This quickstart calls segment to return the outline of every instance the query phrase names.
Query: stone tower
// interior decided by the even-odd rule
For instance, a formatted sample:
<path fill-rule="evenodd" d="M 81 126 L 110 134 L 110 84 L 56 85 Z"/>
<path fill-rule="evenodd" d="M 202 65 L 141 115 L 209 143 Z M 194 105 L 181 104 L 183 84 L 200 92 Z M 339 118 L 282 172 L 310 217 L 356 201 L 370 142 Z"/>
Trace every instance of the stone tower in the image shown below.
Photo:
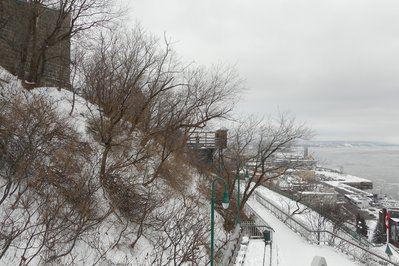
<path fill-rule="evenodd" d="M 26 1 L 20 0 L 0 0 L 0 65 L 11 73 L 15 75 L 22 73 L 22 76 L 29 68 L 29 64 L 32 53 L 32 41 L 28 33 L 31 26 L 30 4 Z M 70 40 L 68 39 L 47 48 L 45 58 L 40 68 L 43 73 L 41 77 L 40 86 L 47 86 L 70 87 Z M 36 43 L 41 43 L 54 30 L 59 13 L 56 9 L 41 7 L 40 12 L 40 16 L 36 23 L 38 31 L 36 38 Z M 26 60 L 22 60 L 24 56 Z"/>

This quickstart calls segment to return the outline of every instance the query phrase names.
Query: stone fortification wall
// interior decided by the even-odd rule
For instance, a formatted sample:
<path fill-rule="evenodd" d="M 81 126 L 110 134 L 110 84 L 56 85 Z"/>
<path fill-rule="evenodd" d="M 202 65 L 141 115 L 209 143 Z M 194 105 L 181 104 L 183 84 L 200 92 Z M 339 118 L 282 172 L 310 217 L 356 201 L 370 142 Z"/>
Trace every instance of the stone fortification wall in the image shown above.
<path fill-rule="evenodd" d="M 21 0 L 0 0 L 0 65 L 16 76 L 22 68 L 24 72 L 29 69 L 29 65 L 32 47 L 31 40 L 29 35 L 30 19 L 29 2 Z M 70 40 L 66 40 L 48 48 L 46 54 L 46 59 L 43 66 L 43 74 L 40 85 L 68 87 L 70 83 Z M 40 13 L 38 24 L 39 33 L 37 39 L 37 43 L 41 43 L 44 39 L 55 27 L 58 16 L 57 10 L 47 9 L 43 8 Z M 25 65 L 21 64 L 24 51 L 26 51 L 27 59 Z"/>

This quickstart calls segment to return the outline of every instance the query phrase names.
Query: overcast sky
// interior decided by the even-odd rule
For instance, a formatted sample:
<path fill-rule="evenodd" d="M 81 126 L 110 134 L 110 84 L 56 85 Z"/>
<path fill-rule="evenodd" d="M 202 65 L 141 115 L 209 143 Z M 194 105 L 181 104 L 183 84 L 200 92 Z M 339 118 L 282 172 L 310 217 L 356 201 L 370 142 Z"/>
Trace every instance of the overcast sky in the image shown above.
<path fill-rule="evenodd" d="M 237 113 L 264 115 L 275 114 L 279 111 L 290 111 L 301 121 L 305 121 L 317 134 L 316 139 L 325 140 L 360 140 L 379 141 L 399 143 L 399 0 L 336 0 L 332 1 L 312 0 L 129 0 L 130 18 L 136 20 L 149 32 L 159 36 L 165 34 L 173 41 L 175 50 L 185 61 L 210 66 L 221 62 L 234 65 L 245 82 L 246 90 L 236 109 Z"/>

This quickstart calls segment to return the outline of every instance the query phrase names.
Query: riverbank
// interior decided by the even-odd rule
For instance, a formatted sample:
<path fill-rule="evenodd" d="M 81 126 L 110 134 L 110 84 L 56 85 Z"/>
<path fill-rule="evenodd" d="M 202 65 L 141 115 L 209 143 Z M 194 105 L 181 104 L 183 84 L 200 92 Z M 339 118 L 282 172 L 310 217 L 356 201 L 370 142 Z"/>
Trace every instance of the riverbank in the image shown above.
<path fill-rule="evenodd" d="M 311 156 L 317 160 L 318 166 L 336 170 L 347 174 L 364 178 L 373 182 L 373 187 L 372 192 L 383 196 L 389 196 L 399 201 L 399 146 L 395 145 L 377 145 L 373 144 L 365 145 L 350 145 L 331 145 L 309 146 L 308 151 Z"/>

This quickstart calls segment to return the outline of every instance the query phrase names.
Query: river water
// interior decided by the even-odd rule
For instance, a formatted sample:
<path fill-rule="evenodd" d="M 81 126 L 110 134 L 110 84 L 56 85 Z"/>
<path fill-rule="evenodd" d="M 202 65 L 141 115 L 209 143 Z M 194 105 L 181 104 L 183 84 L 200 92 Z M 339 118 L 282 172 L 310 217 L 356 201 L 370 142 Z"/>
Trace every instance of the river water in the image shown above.
<path fill-rule="evenodd" d="M 309 154 L 312 154 L 318 161 L 320 165 L 330 168 L 343 170 L 344 173 L 366 178 L 373 181 L 374 192 L 380 194 L 387 195 L 399 200 L 399 146 L 332 146 L 322 147 L 309 147 Z"/>

